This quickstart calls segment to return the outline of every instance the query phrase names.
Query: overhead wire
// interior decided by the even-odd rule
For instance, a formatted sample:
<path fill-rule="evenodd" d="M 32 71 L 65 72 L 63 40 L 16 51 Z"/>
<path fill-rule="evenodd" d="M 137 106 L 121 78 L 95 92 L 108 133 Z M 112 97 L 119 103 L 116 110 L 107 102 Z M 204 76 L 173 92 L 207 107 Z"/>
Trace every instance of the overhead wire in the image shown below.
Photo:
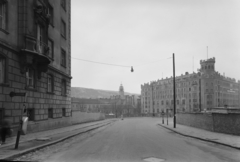
<path fill-rule="evenodd" d="M 70 58 L 82 61 L 94 63 L 106 65 L 115 66 L 124 67 L 128 67 L 128 68 L 132 66 L 120 65 L 116 64 L 112 64 L 100 62 L 88 60 L 82 59 L 72 57 Z"/>
<path fill-rule="evenodd" d="M 132 67 L 129 65 L 130 66 L 126 65 L 123 65 L 113 64 L 100 62 L 89 60 L 77 58 L 72 57 L 70 58 L 74 59 L 87 62 L 95 63 L 100 64 L 113 66 L 126 67 Z M 146 65 L 158 62 L 164 60 L 172 58 L 173 57 L 168 57 L 170 58 L 166 58 L 151 62 L 144 64 L 136 65 L 133 67 L 137 67 Z"/>

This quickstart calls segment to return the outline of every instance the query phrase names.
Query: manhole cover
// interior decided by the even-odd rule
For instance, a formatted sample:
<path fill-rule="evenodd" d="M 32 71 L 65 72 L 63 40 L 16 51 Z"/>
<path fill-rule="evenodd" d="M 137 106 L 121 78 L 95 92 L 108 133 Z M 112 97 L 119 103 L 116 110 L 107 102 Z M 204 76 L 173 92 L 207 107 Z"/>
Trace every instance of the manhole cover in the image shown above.
<path fill-rule="evenodd" d="M 44 141 L 51 140 L 51 138 L 38 138 L 35 140 L 40 141 Z"/>
<path fill-rule="evenodd" d="M 166 160 L 164 159 L 163 159 L 152 157 L 147 158 L 143 159 L 144 161 L 149 162 L 162 162 Z"/>

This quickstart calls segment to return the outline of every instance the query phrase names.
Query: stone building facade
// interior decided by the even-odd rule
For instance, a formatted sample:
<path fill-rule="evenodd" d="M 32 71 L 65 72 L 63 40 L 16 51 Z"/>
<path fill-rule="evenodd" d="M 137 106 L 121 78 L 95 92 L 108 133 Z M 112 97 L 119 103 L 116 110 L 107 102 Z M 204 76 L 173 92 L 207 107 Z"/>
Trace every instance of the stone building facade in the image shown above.
<path fill-rule="evenodd" d="M 204 110 L 209 110 L 215 107 L 240 107 L 239 101 L 240 95 L 240 83 L 234 79 L 220 75 L 220 73 L 215 70 L 215 58 L 211 58 L 209 59 L 200 61 L 201 67 L 196 74 L 194 72 L 190 74 L 187 72 L 183 75 L 176 77 L 176 108 L 178 112 L 200 112 Z M 142 104 L 141 113 L 144 114 L 155 115 L 159 115 L 162 111 L 166 113 L 167 111 L 171 113 L 173 110 L 173 77 L 170 78 L 162 79 L 141 85 L 141 106 Z"/>
<path fill-rule="evenodd" d="M 119 115 L 124 114 L 126 116 L 135 116 L 136 112 L 137 99 L 136 99 L 134 95 L 125 95 L 124 92 L 124 88 L 122 84 L 121 84 L 119 88 L 119 95 L 114 95 L 110 97 L 116 116 L 121 116 Z"/>
<path fill-rule="evenodd" d="M 71 107 L 73 116 L 76 116 L 78 113 L 80 117 L 84 113 L 88 113 L 87 115 L 85 114 L 85 116 L 91 116 L 91 113 L 98 113 L 102 114 L 106 117 L 119 117 L 123 114 L 126 116 L 138 116 L 139 113 L 137 107 L 137 99 L 135 99 L 134 95 L 130 96 L 131 95 L 125 95 L 124 92 L 124 88 L 122 84 L 121 84 L 119 88 L 119 95 L 114 95 L 109 98 L 76 98 L 72 97 L 71 102 Z M 140 110 L 140 98 L 138 101 L 138 106 Z"/>
<path fill-rule="evenodd" d="M 16 0 L 1 0 L 0 3 L 0 119 L 8 116 L 12 121 L 14 125 L 18 125 L 20 119 L 23 114 L 29 116 L 29 131 L 37 131 L 65 125 L 67 125 L 71 116 L 71 100 L 70 96 L 71 78 L 71 25 L 71 0 Z M 10 92 L 21 93 L 27 93 L 26 98 L 22 96 L 9 97 Z M 23 105 L 26 100 L 25 107 Z"/>

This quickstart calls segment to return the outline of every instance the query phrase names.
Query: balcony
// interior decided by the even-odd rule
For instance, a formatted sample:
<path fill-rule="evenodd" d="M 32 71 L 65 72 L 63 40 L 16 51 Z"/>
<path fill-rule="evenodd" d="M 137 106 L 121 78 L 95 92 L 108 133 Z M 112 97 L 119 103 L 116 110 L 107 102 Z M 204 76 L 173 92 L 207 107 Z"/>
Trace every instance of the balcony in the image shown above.
<path fill-rule="evenodd" d="M 31 65 L 36 66 L 36 67 L 40 73 L 42 72 L 46 72 L 48 68 L 48 66 L 51 62 L 51 60 L 49 56 L 49 49 L 48 45 L 42 42 L 38 41 L 37 40 L 37 39 L 31 36 L 27 35 L 25 35 L 25 44 L 24 48 L 21 49 L 21 64 L 22 66 L 21 71 L 22 73 L 26 72 L 26 66 Z"/>
<path fill-rule="evenodd" d="M 25 36 L 25 48 L 24 50 L 31 52 L 33 52 L 37 53 L 41 55 L 47 56 L 48 58 L 49 54 L 49 49 L 48 45 L 42 42 L 35 40 L 37 39 L 29 36 Z"/>

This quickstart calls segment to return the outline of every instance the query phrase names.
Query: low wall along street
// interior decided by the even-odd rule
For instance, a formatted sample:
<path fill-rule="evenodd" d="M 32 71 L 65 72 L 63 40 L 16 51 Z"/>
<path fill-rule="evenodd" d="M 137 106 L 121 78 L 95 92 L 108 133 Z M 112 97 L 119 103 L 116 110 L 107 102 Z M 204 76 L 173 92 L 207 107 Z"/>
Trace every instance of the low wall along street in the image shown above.
<path fill-rule="evenodd" d="M 102 113 L 95 113 L 79 112 L 75 112 L 71 114 L 73 115 L 69 117 L 64 117 L 51 119 L 39 121 L 28 121 L 27 129 L 27 133 L 31 133 L 36 132 L 49 130 L 64 127 L 69 126 L 74 124 L 78 124 L 95 121 L 103 120 L 105 119 L 105 115 Z M 16 125 L 12 125 L 13 132 L 12 134 L 14 137 L 17 133 L 19 126 L 19 125 L 14 124 Z"/>
<path fill-rule="evenodd" d="M 236 135 L 240 135 L 240 114 L 231 113 L 227 114 L 215 113 L 210 114 L 204 113 L 179 113 L 176 118 L 177 124 L 179 124 L 194 127 L 207 130 L 210 131 L 221 133 Z"/>
<path fill-rule="evenodd" d="M 103 113 L 96 113 L 98 112 L 94 113 L 83 112 L 77 111 L 73 111 L 72 116 L 71 123 L 73 124 L 77 124 L 81 123 L 94 121 L 103 120 L 105 119 L 105 117 Z"/>

